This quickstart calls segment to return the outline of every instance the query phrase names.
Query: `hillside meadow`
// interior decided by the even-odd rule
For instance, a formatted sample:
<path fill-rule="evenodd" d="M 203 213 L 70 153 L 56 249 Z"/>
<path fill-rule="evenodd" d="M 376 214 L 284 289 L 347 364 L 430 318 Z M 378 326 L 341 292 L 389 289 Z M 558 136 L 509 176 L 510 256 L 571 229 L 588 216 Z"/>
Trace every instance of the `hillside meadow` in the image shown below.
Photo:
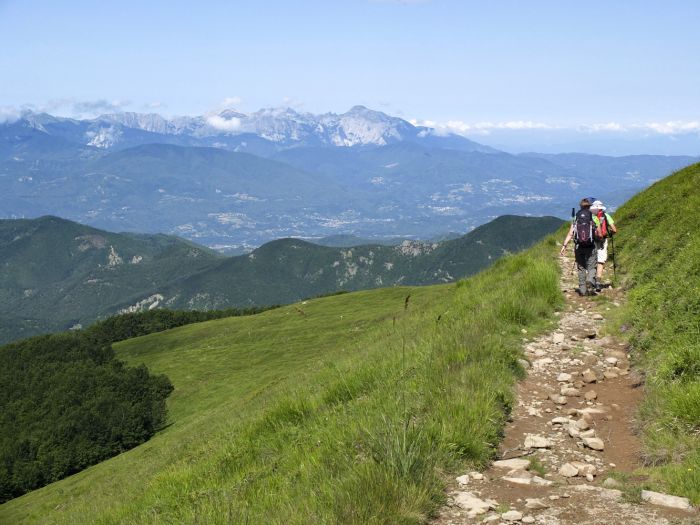
<path fill-rule="evenodd" d="M 252 316 L 210 321 L 116 343 L 117 356 L 134 365 L 145 364 L 153 373 L 166 374 L 176 388 L 168 400 L 169 425 L 147 443 L 71 477 L 0 506 L 0 521 L 14 523 L 422 523 L 443 501 L 444 473 L 460 467 L 484 465 L 492 456 L 512 403 L 514 382 L 523 372 L 519 365 L 521 329 L 531 332 L 549 327 L 554 310 L 562 304 L 553 238 L 521 254 L 507 257 L 479 275 L 455 284 L 409 288 L 390 288 L 315 299 Z"/>
<path fill-rule="evenodd" d="M 630 340 L 637 368 L 645 374 L 646 396 L 640 411 L 640 432 L 644 439 L 644 473 L 648 477 L 647 486 L 689 497 L 694 504 L 700 504 L 700 217 L 697 212 L 700 207 L 700 164 L 694 164 L 658 182 L 626 203 L 615 216 L 621 229 L 616 248 L 624 286 L 629 289 L 627 302 L 617 325 Z"/>

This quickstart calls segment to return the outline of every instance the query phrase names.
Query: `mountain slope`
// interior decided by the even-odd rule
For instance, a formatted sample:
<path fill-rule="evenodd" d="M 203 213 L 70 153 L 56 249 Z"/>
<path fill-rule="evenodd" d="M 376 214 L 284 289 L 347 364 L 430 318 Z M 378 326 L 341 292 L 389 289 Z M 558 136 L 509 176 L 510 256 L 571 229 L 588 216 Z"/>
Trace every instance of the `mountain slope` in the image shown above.
<path fill-rule="evenodd" d="M 483 269 L 505 253 L 522 249 L 559 227 L 561 221 L 554 218 L 503 217 L 460 238 L 442 243 L 423 243 L 407 241 L 397 246 L 370 245 L 344 249 L 325 247 L 294 239 L 283 239 L 266 244 L 248 255 L 227 258 L 178 238 L 162 235 L 115 234 L 52 217 L 34 220 L 0 221 L 0 264 L 4 269 L 0 281 L 0 342 L 49 331 L 65 330 L 75 325 L 84 325 L 124 309 L 143 309 L 161 306 L 180 309 L 216 309 L 237 306 L 284 304 L 321 294 L 403 284 L 421 285 L 451 281 Z"/>
<path fill-rule="evenodd" d="M 248 255 L 229 258 L 215 266 L 171 284 L 158 292 L 164 297 L 164 305 L 174 308 L 216 309 L 237 306 L 262 305 L 293 302 L 309 297 L 344 290 L 358 290 L 384 286 L 433 284 L 453 281 L 480 271 L 507 253 L 522 250 L 561 226 L 562 221 L 552 217 L 533 218 L 508 216 L 499 218 L 457 239 L 436 243 L 405 241 L 396 246 L 371 245 L 342 248 L 325 247 L 295 239 L 284 239 L 268 243 Z"/>
<path fill-rule="evenodd" d="M 516 358 L 522 329 L 536 330 L 560 302 L 552 243 L 498 263 L 494 268 L 459 285 L 382 289 L 317 299 L 250 317 L 207 322 L 123 342 L 117 345 L 117 355 L 132 364 L 145 363 L 153 373 L 166 373 L 176 387 L 168 402 L 171 425 L 142 446 L 71 477 L 0 506 L 0 520 L 16 523 L 80 523 L 109 522 L 136 523 L 190 522 L 213 523 L 333 523 L 366 524 L 379 515 L 387 524 L 424 521 L 443 500 L 443 482 L 436 474 L 446 468 L 484 462 L 491 456 L 512 399 L 512 384 L 520 370 Z"/>
<path fill-rule="evenodd" d="M 641 473 L 647 481 L 663 491 L 691 498 L 694 504 L 700 504 L 700 219 L 697 212 L 700 202 L 700 164 L 695 164 L 655 184 L 626 203 L 615 216 L 620 229 L 615 245 L 618 265 L 629 293 L 620 324 L 625 327 L 632 346 L 632 355 L 646 375 L 646 397 L 640 414 L 645 464 L 656 467 Z"/>
<path fill-rule="evenodd" d="M 106 314 L 111 314 L 141 299 L 147 299 L 155 293 L 155 289 L 169 281 L 192 274 L 216 263 L 221 257 L 216 253 L 178 238 L 162 235 L 117 234 L 99 230 L 55 217 L 44 217 L 34 220 L 0 220 L 0 308 L 0 342 L 50 331 L 64 330 L 76 324 L 87 324 Z M 157 298 L 153 297 L 142 305 L 146 307 L 157 303 Z"/>

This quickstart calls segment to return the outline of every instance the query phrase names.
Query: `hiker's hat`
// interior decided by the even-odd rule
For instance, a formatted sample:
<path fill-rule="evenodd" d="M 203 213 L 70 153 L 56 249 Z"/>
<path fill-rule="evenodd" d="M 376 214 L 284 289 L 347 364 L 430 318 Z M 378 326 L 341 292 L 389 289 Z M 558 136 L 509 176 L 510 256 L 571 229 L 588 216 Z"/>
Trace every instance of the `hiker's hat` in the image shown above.
<path fill-rule="evenodd" d="M 592 209 L 598 209 L 604 211 L 606 211 L 606 208 L 600 200 L 596 200 L 592 203 L 591 208 Z"/>

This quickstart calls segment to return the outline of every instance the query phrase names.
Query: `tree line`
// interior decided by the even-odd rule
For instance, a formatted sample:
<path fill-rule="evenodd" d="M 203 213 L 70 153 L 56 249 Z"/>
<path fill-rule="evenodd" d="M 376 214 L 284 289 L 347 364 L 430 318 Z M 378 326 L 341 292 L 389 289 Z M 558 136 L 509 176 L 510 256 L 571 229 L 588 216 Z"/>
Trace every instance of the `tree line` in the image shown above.
<path fill-rule="evenodd" d="M 167 420 L 166 399 L 174 388 L 166 375 L 152 375 L 145 366 L 130 367 L 115 357 L 111 343 L 196 322 L 258 313 L 267 308 L 239 308 L 214 311 L 183 311 L 157 310 L 119 315 L 98 322 L 84 330 L 32 337 L 0 347 L 0 503 L 65 477 L 143 443 L 163 427 Z"/>

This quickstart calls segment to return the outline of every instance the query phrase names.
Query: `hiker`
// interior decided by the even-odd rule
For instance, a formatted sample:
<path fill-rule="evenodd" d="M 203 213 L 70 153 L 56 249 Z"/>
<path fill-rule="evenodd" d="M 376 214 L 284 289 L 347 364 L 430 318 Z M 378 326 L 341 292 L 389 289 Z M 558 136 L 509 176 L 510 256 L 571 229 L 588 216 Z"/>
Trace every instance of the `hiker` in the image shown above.
<path fill-rule="evenodd" d="M 602 277 L 604 268 L 608 258 L 608 239 L 618 232 L 613 219 L 606 211 L 606 208 L 600 200 L 595 200 L 591 205 L 591 212 L 595 228 L 595 240 L 597 257 L 596 280 L 596 291 L 600 292 L 602 288 Z"/>
<path fill-rule="evenodd" d="M 576 263 L 578 268 L 579 286 L 577 292 L 580 296 L 587 295 L 595 295 L 595 283 L 597 256 L 594 235 L 594 224 L 592 214 L 590 209 L 591 201 L 587 198 L 583 198 L 580 203 L 580 209 L 576 214 L 565 240 L 560 251 L 560 255 L 564 255 L 566 249 L 570 241 L 574 238 L 574 251 Z"/>

